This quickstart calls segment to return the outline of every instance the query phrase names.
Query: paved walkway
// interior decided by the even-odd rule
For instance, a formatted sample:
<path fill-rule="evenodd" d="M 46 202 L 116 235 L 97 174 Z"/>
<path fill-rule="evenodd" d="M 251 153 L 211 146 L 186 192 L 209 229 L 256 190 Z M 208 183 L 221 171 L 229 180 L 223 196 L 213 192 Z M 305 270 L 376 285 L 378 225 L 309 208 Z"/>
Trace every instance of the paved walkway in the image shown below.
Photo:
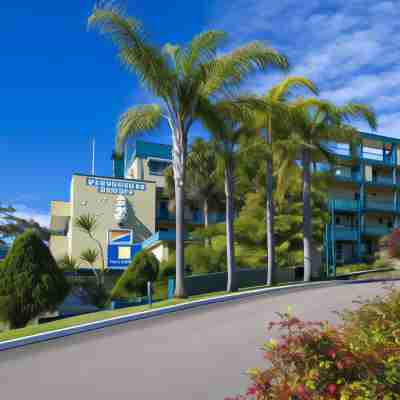
<path fill-rule="evenodd" d="M 336 315 L 331 312 L 348 307 L 358 296 L 371 297 L 383 291 L 381 283 L 363 284 L 341 284 L 337 286 L 299 291 L 284 294 L 264 295 L 240 301 L 210 306 L 147 320 L 138 321 L 97 331 L 6 351 L 0 353 L 0 389 L 1 397 L 8 400 L 18 400 L 31 398 L 41 400 L 99 400 L 122 399 L 158 400 L 162 399 L 181 400 L 223 399 L 229 395 L 234 395 L 245 390 L 248 380 L 244 373 L 247 368 L 264 366 L 260 349 L 266 339 L 265 328 L 267 321 L 276 320 L 275 312 L 284 312 L 291 305 L 296 315 L 307 319 L 336 321 Z"/>

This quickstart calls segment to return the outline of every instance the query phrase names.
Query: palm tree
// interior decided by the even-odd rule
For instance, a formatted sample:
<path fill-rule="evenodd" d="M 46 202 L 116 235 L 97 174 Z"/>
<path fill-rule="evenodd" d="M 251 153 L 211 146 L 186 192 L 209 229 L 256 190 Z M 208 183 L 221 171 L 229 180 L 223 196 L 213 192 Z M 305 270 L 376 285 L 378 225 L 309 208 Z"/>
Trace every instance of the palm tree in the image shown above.
<path fill-rule="evenodd" d="M 215 153 L 213 144 L 203 139 L 199 138 L 194 140 L 187 158 L 186 174 L 187 180 L 185 191 L 185 197 L 193 207 L 202 207 L 204 218 L 204 226 L 206 229 L 209 225 L 209 215 L 211 210 L 219 209 L 221 206 L 221 193 L 220 186 L 217 174 L 217 158 Z M 172 169 L 168 168 L 165 172 L 166 184 L 165 190 L 170 199 L 174 199 L 175 195 Z"/>
<path fill-rule="evenodd" d="M 308 99 L 299 99 L 291 104 L 292 129 L 290 137 L 290 143 L 284 150 L 287 159 L 292 161 L 301 158 L 302 173 L 303 213 L 303 236 L 304 258 L 304 281 L 310 281 L 311 277 L 312 259 L 312 224 L 311 201 L 311 165 L 312 159 L 317 160 L 325 159 L 334 163 L 332 155 L 324 147 L 324 142 L 331 140 L 353 142 L 357 141 L 358 131 L 349 124 L 355 120 L 363 120 L 373 129 L 377 129 L 377 121 L 374 111 L 366 105 L 351 103 L 339 107 L 327 101 L 314 98 Z"/>
<path fill-rule="evenodd" d="M 96 269 L 94 265 L 96 262 L 98 258 L 99 253 L 97 250 L 93 249 L 86 249 L 81 253 L 80 258 L 83 261 L 87 263 L 92 270 L 96 278 L 98 286 L 99 286 L 103 285 L 104 281 L 104 277 L 96 271 Z"/>
<path fill-rule="evenodd" d="M 224 180 L 226 203 L 226 229 L 227 251 L 227 269 L 228 273 L 227 292 L 238 291 L 238 281 L 236 272 L 234 230 L 235 208 L 235 168 L 239 151 L 241 139 L 254 133 L 254 110 L 266 110 L 268 104 L 254 97 L 238 97 L 228 101 L 221 101 L 214 104 L 204 101 L 201 106 L 207 112 L 202 113 L 202 122 L 212 135 L 214 139 L 215 150 L 219 157 L 224 173 Z"/>
<path fill-rule="evenodd" d="M 94 233 L 96 229 L 97 225 L 97 216 L 90 214 L 84 214 L 76 218 L 74 222 L 76 227 L 89 236 L 96 244 L 99 250 L 96 254 L 96 258 L 93 262 L 93 265 L 99 255 L 100 257 L 101 264 L 100 275 L 100 283 L 103 284 L 104 282 L 104 278 L 106 267 L 105 268 L 104 253 L 103 246 L 99 240 L 95 238 Z M 93 267 L 93 270 L 97 278 L 97 272 Z"/>
<path fill-rule="evenodd" d="M 226 33 L 219 31 L 210 31 L 199 34 L 187 46 L 166 45 L 161 49 L 153 46 L 143 34 L 141 24 L 137 19 L 128 16 L 112 2 L 96 7 L 89 19 L 89 26 L 98 27 L 101 33 L 110 35 L 118 48 L 121 60 L 128 68 L 137 74 L 142 84 L 159 99 L 161 104 L 153 104 L 130 108 L 120 119 L 116 141 L 116 149 L 119 154 L 127 138 L 140 133 L 151 131 L 158 127 L 163 118 L 167 121 L 171 131 L 173 150 L 173 163 L 176 203 L 176 297 L 186 297 L 184 281 L 184 193 L 188 137 L 191 127 L 200 114 L 199 103 L 203 100 L 215 95 L 226 95 L 229 89 L 237 86 L 250 74 L 271 66 L 286 70 L 289 63 L 284 56 L 259 42 L 254 42 L 221 56 L 217 56 L 217 50 L 226 40 Z"/>
<path fill-rule="evenodd" d="M 306 78 L 293 76 L 295 77 L 288 77 L 271 88 L 265 96 L 265 100 L 275 105 L 268 114 L 259 116 L 257 120 L 258 128 L 266 128 L 266 143 L 268 150 L 268 156 L 266 162 L 266 212 L 267 244 L 267 284 L 272 285 L 275 281 L 275 247 L 274 220 L 275 210 L 273 196 L 273 139 L 275 126 L 282 125 L 283 120 L 281 111 L 285 111 L 284 107 L 293 94 L 291 91 L 298 88 L 303 89 L 307 89 L 317 95 L 317 90 L 314 84 Z M 283 129 L 282 133 L 288 135 L 287 130 Z M 278 110 L 281 112 L 276 112 Z"/>

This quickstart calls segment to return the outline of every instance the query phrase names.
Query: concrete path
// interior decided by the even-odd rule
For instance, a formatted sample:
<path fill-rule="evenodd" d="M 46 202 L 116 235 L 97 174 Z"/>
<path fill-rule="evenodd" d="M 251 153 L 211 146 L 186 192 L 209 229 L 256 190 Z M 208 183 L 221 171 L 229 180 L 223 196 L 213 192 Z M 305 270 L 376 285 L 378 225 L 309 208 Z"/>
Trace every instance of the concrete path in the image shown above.
<path fill-rule="evenodd" d="M 337 316 L 331 312 L 348 307 L 360 296 L 367 298 L 383 292 L 383 285 L 379 283 L 341 284 L 337 286 L 296 291 L 284 294 L 264 295 L 244 300 L 210 306 L 146 320 L 138 321 L 101 330 L 10 350 L 0 353 L 0 389 L 1 397 L 8 400 L 18 400 L 30 398 L 41 400 L 97 400 L 124 399 L 157 400 L 161 399 L 186 400 L 224 399 L 227 395 L 234 395 L 244 391 L 248 382 L 244 372 L 249 367 L 263 367 L 261 347 L 267 338 L 265 329 L 266 323 L 276 319 L 276 312 L 285 312 L 290 305 L 296 315 L 307 319 L 336 321 Z"/>

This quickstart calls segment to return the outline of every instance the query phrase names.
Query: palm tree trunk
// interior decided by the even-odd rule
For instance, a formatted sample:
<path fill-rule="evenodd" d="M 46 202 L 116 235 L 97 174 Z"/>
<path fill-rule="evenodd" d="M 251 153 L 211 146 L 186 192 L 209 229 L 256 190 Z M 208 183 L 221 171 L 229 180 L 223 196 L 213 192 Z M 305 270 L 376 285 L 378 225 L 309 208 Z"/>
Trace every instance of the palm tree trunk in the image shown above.
<path fill-rule="evenodd" d="M 274 213 L 273 190 L 273 170 L 272 147 L 272 137 L 271 124 L 270 122 L 266 138 L 269 149 L 271 151 L 267 160 L 266 167 L 266 214 L 267 236 L 267 284 L 271 285 L 275 283 L 275 248 L 274 225 Z"/>
<path fill-rule="evenodd" d="M 228 292 L 233 292 L 238 290 L 238 286 L 236 268 L 234 252 L 234 230 L 233 226 L 234 222 L 234 198 L 233 167 L 230 165 L 226 165 L 225 170 L 225 183 L 226 205 L 226 224 L 227 246 L 227 270 L 228 274 L 227 289 Z"/>
<path fill-rule="evenodd" d="M 203 207 L 204 221 L 204 227 L 207 228 L 208 228 L 209 224 L 209 210 L 208 201 L 206 198 L 203 203 Z"/>
<path fill-rule="evenodd" d="M 304 281 L 307 282 L 311 280 L 312 256 L 312 223 L 311 200 L 311 178 L 310 167 L 311 157 L 309 149 L 303 149 L 302 159 L 303 167 L 303 234 L 304 256 Z"/>
<path fill-rule="evenodd" d="M 206 198 L 203 203 L 204 224 L 204 228 L 208 228 L 209 224 L 209 212 L 208 199 Z M 211 246 L 211 240 L 208 238 L 206 238 L 205 241 L 205 245 L 209 247 Z"/>
<path fill-rule="evenodd" d="M 187 297 L 184 281 L 184 237 L 185 233 L 184 210 L 184 194 L 185 172 L 186 150 L 183 131 L 176 129 L 173 133 L 173 165 L 175 189 L 176 213 L 176 279 L 174 296 L 177 298 L 183 298 Z"/>

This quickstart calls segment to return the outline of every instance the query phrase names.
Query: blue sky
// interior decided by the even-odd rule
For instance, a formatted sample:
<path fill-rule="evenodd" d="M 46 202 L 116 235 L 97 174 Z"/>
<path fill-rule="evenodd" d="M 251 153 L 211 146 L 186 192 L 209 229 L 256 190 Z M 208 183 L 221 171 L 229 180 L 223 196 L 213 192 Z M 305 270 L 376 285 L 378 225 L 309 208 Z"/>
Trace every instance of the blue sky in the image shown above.
<path fill-rule="evenodd" d="M 113 44 L 95 32 L 87 32 L 86 22 L 94 3 L 80 0 L 33 2 L 29 0 L 16 0 L 0 7 L 2 18 L 2 41 L 0 85 L 0 147 L 1 151 L 0 166 L 2 181 L 0 188 L 0 202 L 10 202 L 17 206 L 22 216 L 32 216 L 44 224 L 48 221 L 49 206 L 52 199 L 68 200 L 70 179 L 73 172 L 90 172 L 90 145 L 92 138 L 96 138 L 96 173 L 108 176 L 111 171 L 110 154 L 112 149 L 118 116 L 131 105 L 149 102 L 150 97 L 137 83 L 136 79 L 119 64 Z M 184 43 L 201 30 L 220 27 L 228 32 L 231 40 L 227 49 L 255 39 L 263 40 L 288 55 L 292 65 L 291 74 L 304 75 L 314 80 L 320 86 L 323 97 L 340 103 L 352 100 L 367 102 L 375 108 L 379 116 L 379 132 L 400 138 L 400 9 L 395 1 L 359 0 L 309 0 L 300 4 L 295 0 L 197 0 L 195 8 L 191 2 L 180 0 L 146 2 L 130 0 L 124 2 L 128 7 L 129 13 L 143 21 L 146 30 L 155 43 Z M 247 82 L 248 89 L 262 93 L 281 76 L 271 73 Z M 153 137 L 164 143 L 168 137 L 166 131 L 162 130 Z"/>

